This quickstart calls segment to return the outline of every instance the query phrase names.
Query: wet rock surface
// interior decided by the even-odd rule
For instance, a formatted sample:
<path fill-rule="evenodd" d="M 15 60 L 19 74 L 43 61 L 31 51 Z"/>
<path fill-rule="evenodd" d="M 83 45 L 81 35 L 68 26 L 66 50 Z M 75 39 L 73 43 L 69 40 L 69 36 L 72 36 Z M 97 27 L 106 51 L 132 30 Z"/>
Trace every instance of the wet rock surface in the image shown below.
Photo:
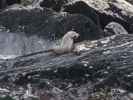
<path fill-rule="evenodd" d="M 116 100 L 133 100 L 133 78 L 132 74 L 133 58 L 133 45 L 132 22 L 132 9 L 133 5 L 123 0 L 110 1 L 106 0 L 101 1 L 93 0 L 61 0 L 37 0 L 35 4 L 29 5 L 25 7 L 20 7 L 13 9 L 8 8 L 1 11 L 0 14 L 0 95 L 1 99 L 5 100 L 9 99 L 20 100 Z M 51 52 L 39 52 L 50 48 L 54 46 L 59 44 L 62 36 L 69 30 L 73 30 L 80 33 L 80 39 L 76 41 L 76 47 L 80 52 L 79 54 L 71 53 L 56 55 Z"/>

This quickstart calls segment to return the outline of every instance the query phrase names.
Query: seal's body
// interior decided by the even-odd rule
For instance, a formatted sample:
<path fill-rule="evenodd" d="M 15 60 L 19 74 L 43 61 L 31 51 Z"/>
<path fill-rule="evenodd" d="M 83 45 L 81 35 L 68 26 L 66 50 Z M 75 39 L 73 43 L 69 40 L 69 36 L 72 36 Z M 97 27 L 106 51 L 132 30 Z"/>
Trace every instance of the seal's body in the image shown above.
<path fill-rule="evenodd" d="M 74 40 L 78 38 L 79 36 L 79 34 L 77 32 L 73 31 L 68 31 L 63 37 L 60 45 L 56 47 L 46 50 L 41 51 L 28 54 L 22 56 L 20 57 L 25 57 L 34 55 L 47 52 L 51 52 L 55 54 L 61 54 L 73 52 L 77 52 L 75 51 L 74 50 Z"/>
<path fill-rule="evenodd" d="M 46 51 L 49 51 L 54 52 L 56 54 L 68 53 L 73 51 L 74 47 L 74 40 L 78 38 L 79 36 L 80 35 L 76 32 L 74 31 L 70 31 L 66 33 L 63 37 L 61 43 L 61 45 L 57 47 L 53 48 L 49 50 Z"/>

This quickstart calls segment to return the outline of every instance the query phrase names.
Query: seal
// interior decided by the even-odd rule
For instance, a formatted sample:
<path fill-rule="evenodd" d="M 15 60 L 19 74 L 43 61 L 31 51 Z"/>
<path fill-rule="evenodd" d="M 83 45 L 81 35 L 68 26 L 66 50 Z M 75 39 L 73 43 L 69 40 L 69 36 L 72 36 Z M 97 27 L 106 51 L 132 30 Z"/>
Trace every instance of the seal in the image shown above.
<path fill-rule="evenodd" d="M 28 54 L 21 56 L 22 57 L 30 56 L 38 54 L 47 52 L 51 52 L 57 55 L 66 53 L 75 52 L 77 51 L 74 51 L 75 45 L 74 44 L 74 40 L 78 39 L 80 35 L 78 35 L 80 34 L 74 31 L 68 31 L 63 37 L 61 41 L 61 44 L 59 46 L 51 48 L 51 49 L 41 51 Z"/>
<path fill-rule="evenodd" d="M 69 31 L 63 36 L 62 40 L 61 45 L 57 47 L 53 48 L 50 50 L 47 51 L 51 51 L 55 53 L 56 54 L 60 54 L 72 52 L 74 49 L 74 40 L 76 40 L 79 36 L 79 34 L 77 32 L 73 31 Z"/>

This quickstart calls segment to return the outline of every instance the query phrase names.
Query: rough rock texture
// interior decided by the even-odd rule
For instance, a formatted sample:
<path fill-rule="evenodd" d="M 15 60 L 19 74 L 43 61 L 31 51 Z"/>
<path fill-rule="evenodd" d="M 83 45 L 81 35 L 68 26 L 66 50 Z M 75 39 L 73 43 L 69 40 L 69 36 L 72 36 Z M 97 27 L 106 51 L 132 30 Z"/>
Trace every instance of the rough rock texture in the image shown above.
<path fill-rule="evenodd" d="M 133 67 L 132 69 L 133 63 L 132 61 L 133 57 L 133 34 L 127 34 L 132 32 L 132 16 L 133 12 L 132 9 L 133 5 L 123 0 L 100 0 L 61 0 L 63 1 L 57 0 L 37 0 L 40 8 L 33 4 L 33 8 L 28 7 L 12 9 L 8 8 L 0 12 L 0 51 L 1 55 L 0 64 L 0 97 L 4 99 L 7 98 L 12 98 L 16 100 L 28 100 L 32 99 L 43 100 L 133 100 Z M 81 38 L 77 41 L 76 48 L 81 53 L 77 54 L 71 53 L 59 55 L 56 55 L 52 53 L 45 53 L 43 52 L 39 53 L 35 52 L 47 49 L 59 42 L 61 37 L 69 30 L 74 30 L 80 33 Z M 2 58 L 7 58 L 7 55 L 12 57 L 13 58 L 4 59 Z M 15 59 L 11 56 L 15 54 Z"/>
<path fill-rule="evenodd" d="M 65 6 L 63 7 L 65 7 L 64 11 L 69 11 L 67 12 L 72 11 L 76 12 L 75 11 L 80 13 L 81 11 L 85 14 L 86 14 L 86 10 L 84 13 L 84 9 L 87 9 L 89 7 L 93 8 L 95 11 L 96 9 L 96 11 L 100 18 L 100 22 L 102 26 L 103 27 L 109 23 L 111 21 L 115 21 L 121 24 L 130 32 L 132 32 L 132 12 L 133 14 L 132 7 L 133 9 L 132 4 L 129 3 L 124 0 L 101 0 L 103 1 L 99 0 L 72 0 L 74 1 L 69 1 L 67 5 Z M 79 10 L 80 6 L 83 9 Z M 89 13 L 89 8 L 88 11 Z"/>
<path fill-rule="evenodd" d="M 0 25 L 4 27 L 5 27 L 11 31 L 9 32 L 25 32 L 28 36 L 31 34 L 35 34 L 39 36 L 50 38 L 52 37 L 50 36 L 58 36 L 62 37 L 63 34 L 68 31 L 70 30 L 74 30 L 82 34 L 83 34 L 84 38 L 83 36 L 82 39 L 86 38 L 87 39 L 95 39 L 101 36 L 99 27 L 89 18 L 83 15 L 79 14 L 67 14 L 57 13 L 51 10 L 45 8 L 44 10 L 37 9 L 29 10 L 19 10 L 21 11 L 14 10 L 10 11 L 6 11 L 0 14 Z M 62 35 L 60 35 L 61 33 Z M 20 16 L 22 17 L 19 17 Z"/>
<path fill-rule="evenodd" d="M 125 90 L 132 91 L 132 58 L 132 54 L 133 44 L 132 46 L 133 40 L 133 36 L 131 35 L 124 34 L 122 35 L 116 35 L 98 40 L 99 41 L 92 43 L 98 45 L 93 48 L 91 48 L 88 50 L 82 51 L 80 55 L 70 54 L 68 54 L 57 56 L 43 53 L 30 56 L 20 57 L 15 58 L 17 59 L 13 59 L 5 61 L 1 61 L 1 69 L 0 74 L 1 86 L 5 87 L 3 86 L 6 85 L 1 83 L 4 83 L 9 82 L 11 86 L 14 84 L 22 85 L 30 83 L 34 85 L 41 85 L 45 87 L 45 88 L 51 84 L 53 84 L 51 88 L 55 88 L 57 87 L 56 93 L 58 92 L 65 91 L 66 88 L 67 90 L 67 95 L 69 95 L 70 96 L 68 91 L 74 86 L 74 87 L 77 85 L 81 86 L 83 84 L 91 81 L 94 85 L 90 84 L 86 85 L 89 86 L 88 92 L 89 92 L 93 91 L 91 90 L 96 88 L 96 89 L 108 87 L 114 87 L 121 88 Z M 86 47 L 91 45 L 86 43 Z M 47 89 L 51 92 L 52 90 Z M 83 90 L 86 92 L 88 91 Z M 60 80 L 61 82 L 58 81 Z M 70 88 L 69 86 L 70 83 Z M 68 100 L 70 99 L 65 99 Z"/>
<path fill-rule="evenodd" d="M 39 51 L 52 47 L 52 45 L 56 45 L 55 43 L 53 44 L 57 39 L 62 37 L 66 32 L 70 30 L 74 30 L 82 34 L 80 38 L 80 40 L 87 39 L 93 40 L 102 37 L 102 33 L 103 34 L 100 30 L 101 30 L 91 19 L 83 15 L 79 14 L 68 14 L 66 15 L 54 12 L 54 11 L 47 9 L 42 10 L 38 9 L 29 10 L 25 9 L 26 10 L 23 9 L 19 11 L 17 10 L 6 10 L 0 14 L 0 25 L 2 29 L 1 30 L 4 28 L 9 32 L 13 32 L 11 33 L 5 33 L 6 34 L 12 34 L 11 37 L 9 38 L 15 38 L 13 39 L 8 39 L 13 42 L 8 43 L 10 42 L 8 41 L 4 41 L 5 44 L 3 44 L 1 43 L 0 45 L 4 45 L 4 46 L 5 47 L 1 46 L 1 50 L 4 50 L 4 53 L 7 53 L 4 48 L 7 48 L 8 46 L 9 45 L 14 45 L 14 41 L 15 43 L 19 37 L 23 37 L 21 44 L 23 44 L 12 48 L 16 49 L 21 49 L 20 52 L 16 52 L 15 55 L 19 55 L 26 54 L 33 52 Z M 10 49 L 10 54 L 14 55 L 14 51 Z M 4 35 L 1 37 L 5 40 L 6 37 L 8 36 Z M 50 41 L 48 45 L 52 44 L 50 47 L 48 47 L 47 42 Z M 12 33 L 19 33 L 17 36 L 13 34 Z M 15 39 L 16 41 L 13 40 Z"/>

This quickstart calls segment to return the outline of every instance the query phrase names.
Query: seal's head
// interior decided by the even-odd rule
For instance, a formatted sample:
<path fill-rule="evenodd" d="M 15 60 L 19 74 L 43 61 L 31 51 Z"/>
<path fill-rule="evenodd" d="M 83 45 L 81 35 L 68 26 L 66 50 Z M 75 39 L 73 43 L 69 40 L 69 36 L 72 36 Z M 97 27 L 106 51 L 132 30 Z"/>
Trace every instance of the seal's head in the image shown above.
<path fill-rule="evenodd" d="M 74 31 L 69 31 L 65 34 L 68 36 L 73 39 L 75 39 L 79 38 L 80 35 L 78 35 L 80 34 Z"/>

